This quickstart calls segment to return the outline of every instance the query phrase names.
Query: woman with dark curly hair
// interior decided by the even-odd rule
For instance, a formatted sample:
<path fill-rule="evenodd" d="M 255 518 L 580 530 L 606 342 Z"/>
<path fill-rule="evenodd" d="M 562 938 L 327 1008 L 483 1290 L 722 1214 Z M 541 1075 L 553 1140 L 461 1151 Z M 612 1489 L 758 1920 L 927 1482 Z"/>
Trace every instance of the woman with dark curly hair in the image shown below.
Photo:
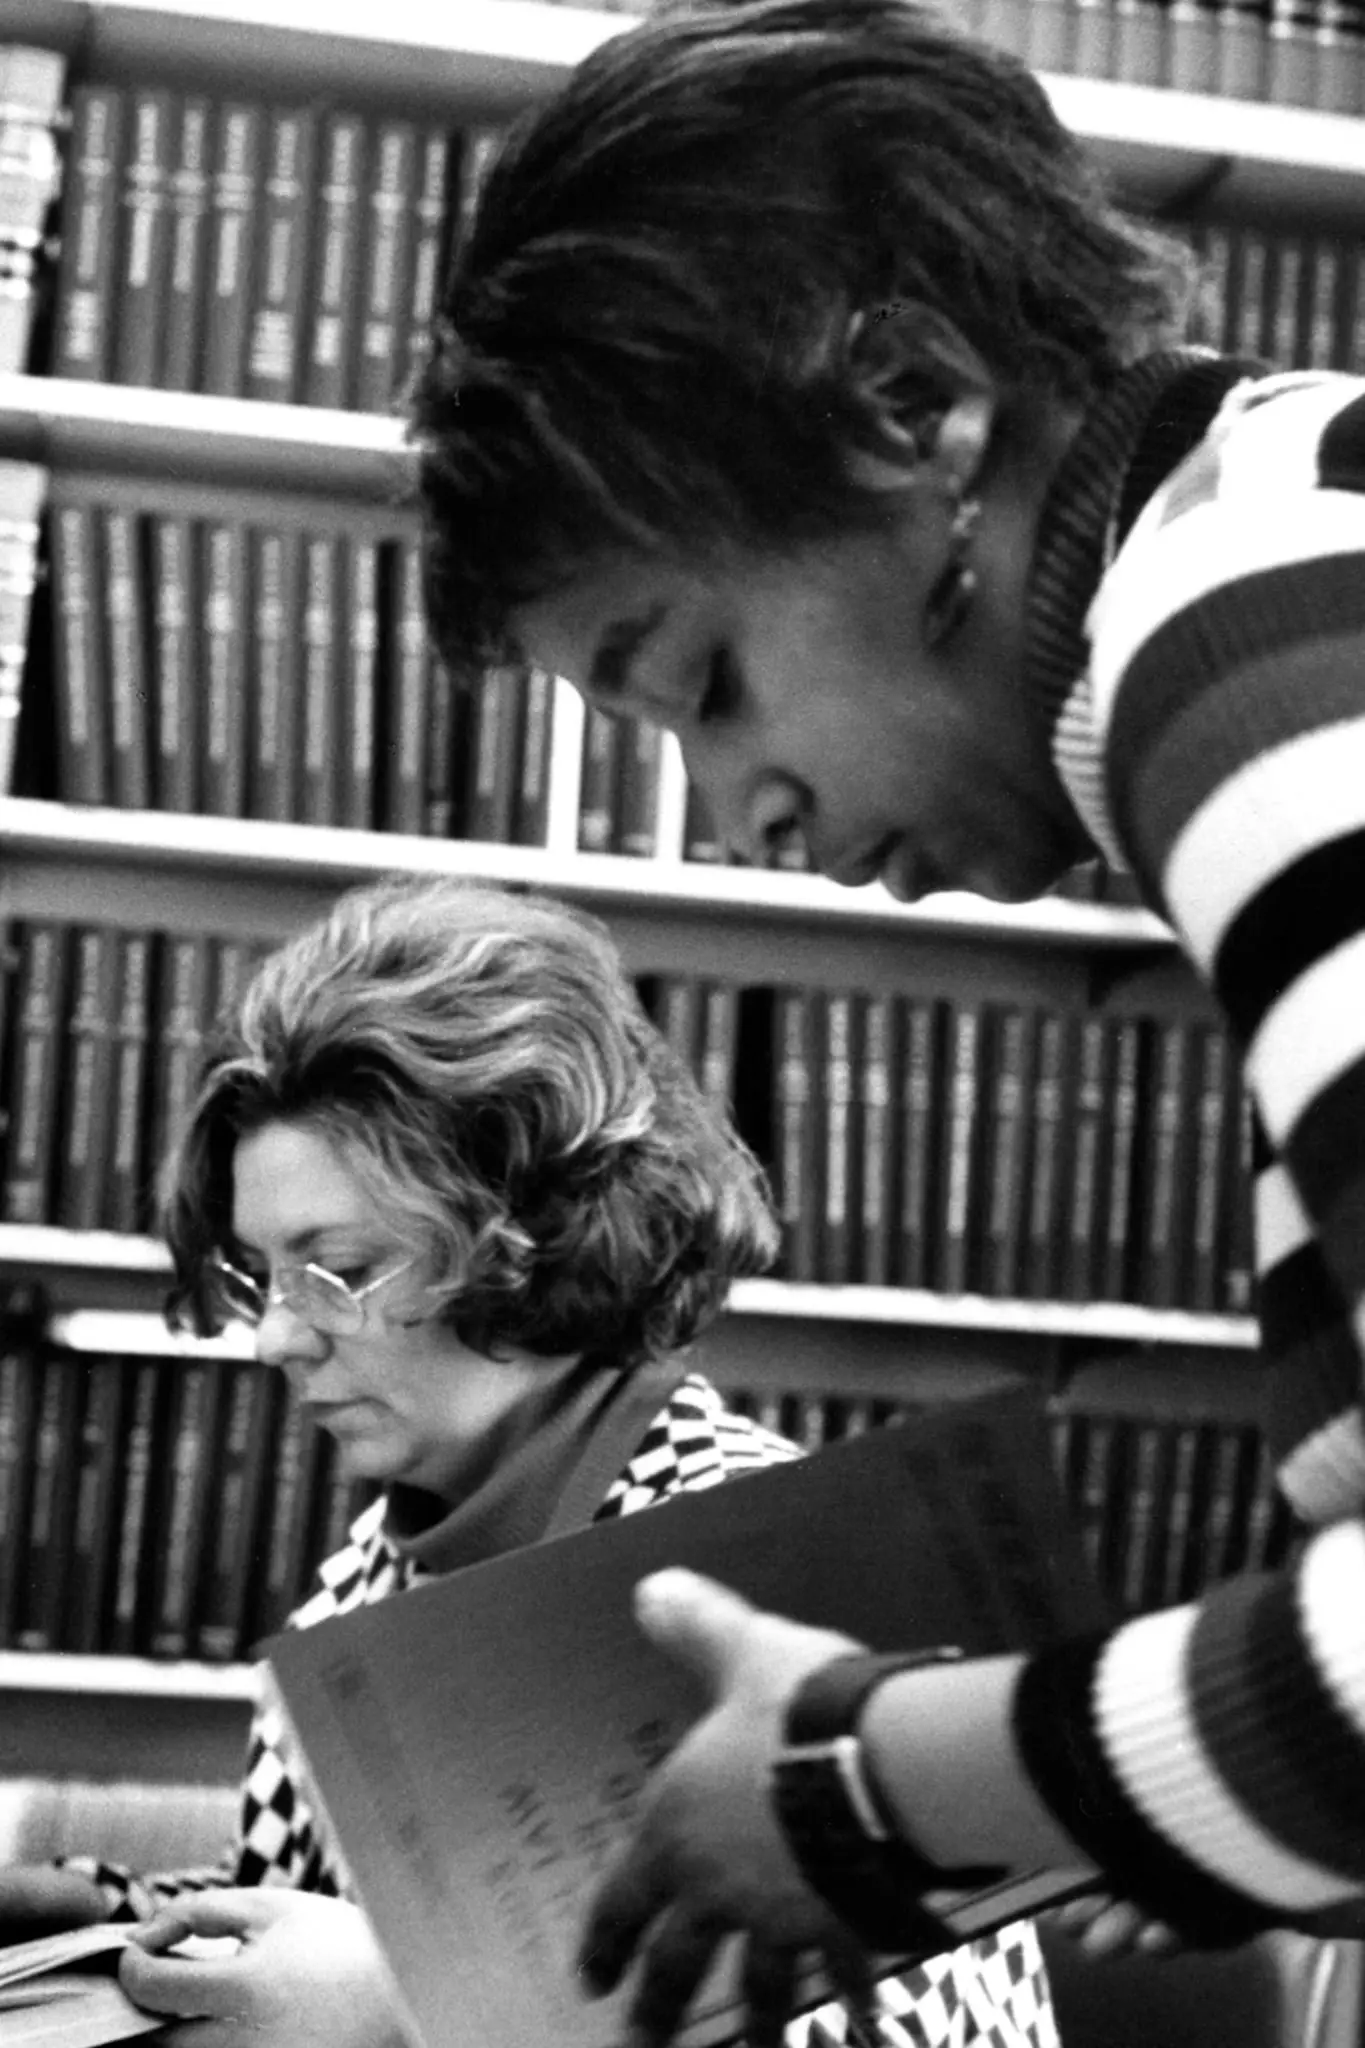
<path fill-rule="evenodd" d="M 348 1470 L 383 1485 L 291 1621 L 302 1628 L 524 1544 L 642 1508 L 796 1456 L 795 1447 L 727 1409 L 683 1352 L 723 1305 L 731 1280 L 769 1264 L 776 1230 L 758 1166 L 642 1012 L 604 928 L 561 904 L 466 883 L 393 881 L 357 892 L 263 964 L 214 1050 L 164 1183 L 163 1226 L 174 1259 L 173 1320 L 206 1334 L 233 1318 L 255 1325 L 258 1359 L 278 1369 L 336 1442 Z M 263 1704 L 252 1731 L 238 1842 L 218 1870 L 144 1877 L 77 1859 L 41 1881 L 69 1888 L 68 1914 L 155 1920 L 145 1939 L 156 1950 L 188 1932 L 239 1937 L 237 1954 L 199 1962 L 133 1950 L 123 1982 L 140 2003 L 179 2017 L 171 2048 L 375 2048 L 402 2033 L 384 1969 L 272 1704 Z M 1033 1930 L 1024 1926 L 958 1951 L 878 1993 L 888 2012 L 969 2010 L 1006 2019 L 1022 1995 L 1048 2020 Z M 843 2008 L 825 2008 L 826 2037 L 845 2038 Z"/>

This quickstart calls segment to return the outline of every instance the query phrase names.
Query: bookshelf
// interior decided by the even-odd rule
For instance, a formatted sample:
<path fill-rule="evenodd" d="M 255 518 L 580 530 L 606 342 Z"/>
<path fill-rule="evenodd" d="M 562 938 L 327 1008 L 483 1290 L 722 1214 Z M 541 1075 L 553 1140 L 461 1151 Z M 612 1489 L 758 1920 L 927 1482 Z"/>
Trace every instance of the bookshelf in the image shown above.
<path fill-rule="evenodd" d="M 344 888 L 389 871 L 476 876 L 561 893 L 606 918 L 638 975 L 690 974 L 816 987 L 944 989 L 966 1000 L 1195 1018 L 1205 1011 L 1163 925 L 1142 910 L 1059 898 L 1016 910 L 946 894 L 906 908 L 875 887 L 850 893 L 813 876 L 726 867 L 681 859 L 682 770 L 666 749 L 659 781 L 657 855 L 648 860 L 578 850 L 582 708 L 559 686 L 544 844 L 534 846 L 0 796 L 0 922 L 47 919 L 189 935 L 211 931 L 269 940 L 290 932 Z M 77 76 L 115 86 L 337 101 L 374 117 L 492 125 L 534 100 L 603 39 L 630 27 L 628 15 L 522 0 L 388 0 L 378 35 L 374 8 L 341 0 L 9 0 L 4 35 L 62 49 Z M 390 415 L 10 371 L 0 374 L 0 458 L 167 492 L 187 515 L 206 518 L 221 501 L 246 518 L 287 501 L 294 517 L 387 517 L 409 532 L 411 464 L 400 420 Z M 1248 1316 L 1102 1300 L 1036 1300 L 910 1287 L 765 1280 L 742 1284 L 705 1363 L 738 1388 L 816 1390 L 838 1356 L 842 1384 L 860 1401 L 911 1383 L 928 1390 L 965 1371 L 1020 1367 L 1056 1381 L 1068 1360 L 1127 1347 L 1194 1354 L 1246 1369 L 1256 1336 Z M 1365 125 L 1355 116 L 1052 72 L 1043 79 L 1058 111 L 1134 203 L 1175 216 L 1195 197 L 1345 238 L 1356 234 L 1365 190 Z M 86 1720 L 117 1722 L 136 1700 L 182 1743 L 241 1720 L 253 1681 L 243 1666 L 0 1651 L 0 1692 L 24 1696 L 32 1725 L 71 1731 L 54 1764 L 77 1766 Z M 40 1281 L 58 1319 L 53 1333 L 73 1349 L 149 1355 L 172 1349 L 151 1316 L 166 1263 L 158 1245 L 140 1235 L 0 1224 L 0 1280 Z M 247 1348 L 229 1337 L 217 1355 L 241 1360 Z"/>

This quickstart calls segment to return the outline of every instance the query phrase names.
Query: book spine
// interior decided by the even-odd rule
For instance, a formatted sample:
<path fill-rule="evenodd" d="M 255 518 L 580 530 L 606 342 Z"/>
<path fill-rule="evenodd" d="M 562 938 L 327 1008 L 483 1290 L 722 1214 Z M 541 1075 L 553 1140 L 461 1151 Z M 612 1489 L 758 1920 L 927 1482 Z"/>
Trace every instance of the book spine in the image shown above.
<path fill-rule="evenodd" d="M 250 756 L 247 789 L 248 816 L 287 822 L 298 816 L 299 670 L 301 540 L 292 529 L 248 527 L 246 537 L 250 624 L 249 647 Z"/>
<path fill-rule="evenodd" d="M 1155 86 L 1165 83 L 1168 61 L 1165 0 L 1115 0 L 1116 25 L 1115 29 L 1114 76 L 1125 83 Z"/>
<path fill-rule="evenodd" d="M 484 672 L 473 694 L 473 732 L 468 764 L 471 772 L 466 791 L 464 837 L 504 844 L 512 840 L 519 768 L 525 672 L 518 667 L 498 666 Z"/>
<path fill-rule="evenodd" d="M 67 971 L 67 931 L 57 923 L 36 923 L 24 927 L 20 944 L 20 965 L 16 1004 L 17 1020 L 12 1063 L 3 1189 L 3 1216 L 7 1222 L 35 1224 L 51 1221 Z"/>
<path fill-rule="evenodd" d="M 174 111 L 170 95 L 162 91 L 136 92 L 131 100 L 127 153 L 122 175 L 124 217 L 116 301 L 117 311 L 114 336 L 115 382 L 148 387 L 157 383 L 161 333 L 166 315 L 166 278 L 169 237 L 168 205 Z"/>
<path fill-rule="evenodd" d="M 151 988 L 152 940 L 150 933 L 135 931 L 120 933 L 111 1052 L 112 1123 L 106 1197 L 100 1223 L 118 1231 L 134 1231 L 145 1227 L 151 1221 L 144 1153 L 149 1081 L 148 1038 Z"/>
<path fill-rule="evenodd" d="M 658 853 L 658 815 L 662 744 L 662 729 L 648 720 L 632 720 L 624 729 L 620 738 L 620 760 L 612 850 L 628 856 L 651 859 Z"/>
<path fill-rule="evenodd" d="M 1229 1046 L 1221 1027 L 1207 1026 L 1198 1029 L 1193 1055 L 1194 1125 L 1193 1197 L 1190 1216 L 1188 1278 L 1184 1294 L 1190 1309 L 1211 1313 L 1218 1307 L 1219 1283 L 1220 1202 L 1228 1104 L 1227 1077 Z"/>
<path fill-rule="evenodd" d="M 1109 1137 L 1109 1161 L 1106 1179 L 1105 1222 L 1100 1283 L 1101 1299 L 1120 1300 L 1131 1298 L 1131 1232 L 1141 1050 L 1140 1027 L 1135 1019 L 1123 1019 L 1116 1021 Z"/>
<path fill-rule="evenodd" d="M 872 1286 L 892 1285 L 892 1252 L 896 1197 L 893 1075 L 896 1057 L 896 1006 L 894 997 L 876 993 L 867 998 L 862 1019 L 862 1054 L 859 1073 L 859 1109 L 862 1139 L 857 1279 Z"/>
<path fill-rule="evenodd" d="M 524 684 L 524 709 L 519 782 L 516 792 L 514 835 L 516 844 L 546 846 L 549 822 L 549 798 L 554 739 L 554 677 L 540 665 L 532 664 L 527 667 Z"/>
<path fill-rule="evenodd" d="M 688 861 L 724 864 L 727 858 L 727 850 L 720 836 L 711 810 L 700 790 L 694 782 L 689 781 L 685 797 L 683 840 L 683 858 Z"/>
<path fill-rule="evenodd" d="M 1365 22 L 1357 0 L 1319 0 L 1314 31 L 1313 105 L 1322 111 L 1351 115 L 1365 112 Z"/>
<path fill-rule="evenodd" d="M 981 1005 L 961 1001 L 949 1013 L 942 1183 L 943 1190 L 934 1285 L 943 1292 L 961 1293 L 969 1286 L 977 1201 L 979 1192 L 982 1085 L 986 1012 Z"/>
<path fill-rule="evenodd" d="M 245 1652 L 251 1575 L 263 1512 L 278 1385 L 267 1368 L 254 1363 L 220 1367 L 226 1376 L 220 1447 L 220 1490 L 205 1555 L 202 1598 L 197 1603 L 192 1653 L 209 1661 L 231 1661 Z"/>
<path fill-rule="evenodd" d="M 1267 98 L 1273 102 L 1309 107 L 1314 105 L 1318 89 L 1316 35 L 1320 0 L 1270 0 L 1267 33 L 1265 83 Z"/>
<path fill-rule="evenodd" d="M 1309 261 L 1308 308 L 1306 317 L 1305 362 L 1308 368 L 1322 369 L 1345 367 L 1346 352 L 1342 302 L 1344 271 L 1342 246 L 1333 238 L 1318 237 L 1312 242 Z"/>
<path fill-rule="evenodd" d="M 246 780 L 245 535 L 240 522 L 211 520 L 202 529 L 202 651 L 205 703 L 205 742 L 203 764 L 203 808 L 209 815 L 241 818 L 245 812 Z"/>
<path fill-rule="evenodd" d="M 1112 0 L 1077 0 L 1072 44 L 1074 70 L 1083 77 L 1113 78 L 1117 72 L 1115 51 L 1117 19 Z"/>
<path fill-rule="evenodd" d="M 1096 1577 L 1107 1591 L 1114 1587 L 1118 1526 L 1116 1506 L 1120 1494 L 1116 1481 L 1121 1446 L 1118 1421 L 1114 1416 L 1081 1411 L 1082 1452 L 1076 1510 L 1077 1527 Z"/>
<path fill-rule="evenodd" d="M 15 781 L 24 678 L 28 657 L 32 603 L 38 580 L 41 511 L 48 473 L 35 464 L 0 461 L 0 800 L 11 792 Z"/>
<path fill-rule="evenodd" d="M 375 539 L 354 535 L 344 541 L 347 632 L 339 662 L 344 678 L 342 709 L 343 730 L 337 798 L 337 823 L 360 830 L 372 830 L 375 821 L 376 725 L 379 693 L 378 660 L 380 643 L 379 544 Z"/>
<path fill-rule="evenodd" d="M 151 802 L 151 767 L 150 694 L 147 687 L 147 637 L 142 612 L 143 564 L 139 515 L 132 510 L 111 506 L 101 512 L 103 584 L 109 694 L 108 730 L 110 741 L 111 794 L 116 807 L 141 811 Z"/>
<path fill-rule="evenodd" d="M 1171 1446 L 1168 1425 L 1157 1419 L 1133 1419 L 1125 1425 L 1129 1437 L 1124 1485 L 1123 1542 L 1118 1567 L 1118 1589 L 1120 1606 L 1130 1615 L 1150 1610 L 1156 1603 L 1156 1576 L 1165 1468 Z"/>
<path fill-rule="evenodd" d="M 274 1439 L 274 1462 L 269 1496 L 270 1508 L 261 1572 L 256 1587 L 249 1635 L 254 1642 L 280 1629 L 303 1590 L 304 1566 L 311 1549 L 310 1526 L 321 1433 L 313 1416 L 290 1397 L 283 1402 Z"/>
<path fill-rule="evenodd" d="M 300 814 L 303 822 L 330 826 L 337 821 L 336 765 L 337 761 L 338 636 L 337 629 L 337 539 L 330 535 L 312 535 L 305 541 L 303 581 L 303 734 Z"/>
<path fill-rule="evenodd" d="M 54 321 L 53 374 L 65 378 L 107 379 L 112 363 L 112 329 L 118 236 L 118 183 L 121 169 L 125 103 L 123 92 L 111 86 L 82 85 L 72 95 L 70 152 L 62 204 L 62 234 Z"/>
<path fill-rule="evenodd" d="M 898 1279 L 901 1286 L 923 1288 L 930 1283 L 930 1220 L 934 1191 L 933 1115 L 939 1087 L 942 1031 L 938 1005 L 929 998 L 908 998 L 905 1003 L 899 1097 L 900 1200 L 898 1222 Z"/>
<path fill-rule="evenodd" d="M 843 1284 L 855 1278 L 858 1249 L 856 1226 L 861 1207 L 859 1172 L 861 1163 L 855 1080 L 861 1049 L 858 1043 L 859 1018 L 853 994 L 830 990 L 821 1004 L 822 1034 L 821 1142 L 817 1155 L 817 1178 L 821 1212 L 818 1275 L 826 1283 Z"/>
<path fill-rule="evenodd" d="M 260 958 L 271 950 L 270 945 L 228 938 L 215 938 L 210 945 L 210 990 L 206 1014 L 210 1026 L 234 1022 L 248 983 Z"/>
<path fill-rule="evenodd" d="M 163 1452 L 163 1418 L 171 1371 L 163 1359 L 139 1358 L 127 1361 L 126 1368 L 131 1384 L 127 1394 L 127 1430 L 124 1454 L 123 1481 L 113 1568 L 113 1596 L 105 1649 L 112 1654 L 140 1654 L 145 1648 L 151 1553 L 156 1536 L 151 1519 L 153 1473 Z"/>
<path fill-rule="evenodd" d="M 696 1073 L 703 1094 L 712 1108 L 722 1117 L 731 1118 L 735 1102 L 738 1041 L 739 998 L 738 990 L 726 983 L 711 982 L 706 984 L 701 1004 L 700 1037 Z"/>
<path fill-rule="evenodd" d="M 406 341 L 406 381 L 418 373 L 426 361 L 448 239 L 451 208 L 448 203 L 448 188 L 451 178 L 453 153 L 450 135 L 443 129 L 424 131 L 418 143 L 418 196 L 415 209 L 413 250 Z"/>
<path fill-rule="evenodd" d="M 98 805 L 107 801 L 112 791 L 105 709 L 103 621 L 98 588 L 95 509 L 86 502 L 62 502 L 53 509 L 51 539 L 54 594 L 54 674 L 57 733 L 57 793 L 64 801 Z"/>
<path fill-rule="evenodd" d="M 207 276 L 212 147 L 211 105 L 206 98 L 191 95 L 179 103 L 169 193 L 168 250 L 165 279 L 165 323 L 157 381 L 162 389 L 185 392 L 199 389 Z"/>
<path fill-rule="evenodd" d="M 151 632 L 155 740 L 153 782 L 157 809 L 188 814 L 197 810 L 199 794 L 198 669 L 194 641 L 196 602 L 194 583 L 195 539 L 188 518 L 157 512 L 150 520 L 153 591 Z"/>
<path fill-rule="evenodd" d="M 38 1392 L 42 1373 L 40 1346 L 35 1330 L 0 1325 L 0 1648 L 13 1644 L 16 1610 L 36 1464 L 35 1446 L 38 1412 Z"/>
<path fill-rule="evenodd" d="M 400 540 L 389 561 L 391 594 L 386 613 L 388 631 L 384 665 L 388 681 L 384 702 L 388 719 L 384 762 L 383 827 L 391 832 L 419 835 L 425 826 L 425 741 L 427 728 L 430 664 L 423 597 L 421 549 L 417 541 Z"/>
<path fill-rule="evenodd" d="M 113 1108 L 112 1040 L 118 959 L 118 934 L 108 927 L 83 927 L 75 934 L 73 983 L 63 1088 L 63 1127 L 55 1209 L 56 1222 L 64 1228 L 87 1230 L 99 1227 L 104 1204 Z"/>
<path fill-rule="evenodd" d="M 655 1021 L 666 1042 L 689 1074 L 700 1084 L 703 993 L 702 982 L 692 975 L 661 976 L 657 984 L 654 1007 Z"/>
<path fill-rule="evenodd" d="M 310 406 L 341 408 L 352 402 L 354 387 L 353 357 L 358 297 L 358 272 L 365 171 L 365 123 L 357 116 L 339 112 L 328 118 L 320 150 L 321 180 L 316 232 L 317 252 L 310 296 L 311 319 L 304 369 L 302 398 Z"/>
<path fill-rule="evenodd" d="M 579 851 L 608 852 L 612 845 L 617 805 L 621 728 L 619 723 L 589 704 L 584 720 L 578 840 Z"/>
<path fill-rule="evenodd" d="M 244 386 L 246 347 L 252 297 L 252 262 L 262 185 L 261 164 L 263 109 L 253 104 L 227 103 L 219 109 L 211 185 L 206 269 L 202 390 L 213 395 L 241 396 Z"/>
<path fill-rule="evenodd" d="M 1257 100 L 1266 98 L 1267 33 L 1266 12 L 1261 0 L 1220 0 L 1217 13 L 1218 41 L 1218 65 L 1216 92 L 1227 96 Z"/>
<path fill-rule="evenodd" d="M 1153 1058 L 1153 1084 L 1139 1254 L 1139 1297 L 1151 1306 L 1172 1307 L 1179 1301 L 1185 1206 L 1183 1197 L 1191 1178 L 1182 1140 L 1190 1130 L 1188 1073 L 1190 1062 L 1190 1032 L 1184 1021 L 1167 1021 L 1156 1025 Z"/>
<path fill-rule="evenodd" d="M 430 836 L 449 838 L 458 836 L 463 822 L 463 803 L 457 805 L 456 792 L 463 779 L 463 738 L 467 730 L 467 692 L 458 689 L 445 666 L 433 655 L 427 655 L 426 711 L 427 715 L 423 761 L 423 830 Z"/>
<path fill-rule="evenodd" d="M 1269 350 L 1270 359 L 1282 370 L 1306 365 L 1308 353 L 1308 311 L 1305 301 L 1306 268 L 1304 239 L 1297 234 L 1283 233 L 1276 238 L 1273 247 Z"/>
<path fill-rule="evenodd" d="M 72 1513 L 84 1387 L 82 1364 L 70 1355 L 48 1350 L 42 1360 L 37 1427 L 34 1442 L 34 1472 L 23 1570 L 20 1576 L 15 1619 L 15 1647 L 30 1652 L 50 1652 L 59 1647 L 71 1551 Z"/>
<path fill-rule="evenodd" d="M 75 1482 L 70 1565 L 59 1647 L 71 1652 L 90 1654 L 102 1651 L 108 1624 L 124 1446 L 123 1409 L 126 1375 L 122 1360 L 110 1357 L 89 1361 Z"/>
<path fill-rule="evenodd" d="M 1031 68 L 1037 71 L 1057 73 L 1070 72 L 1074 67 L 1074 43 L 1075 9 L 1072 0 L 1031 0 L 1025 13 L 1023 55 Z"/>
<path fill-rule="evenodd" d="M 1110 1081 L 1109 1056 L 1112 1036 L 1107 1019 L 1091 1015 L 1080 1019 L 1077 1051 L 1076 1090 L 1071 1129 L 1069 1186 L 1066 1199 L 1064 1265 L 1059 1291 L 1064 1299 L 1081 1302 L 1095 1298 L 1103 1213 L 1103 1149 Z"/>
<path fill-rule="evenodd" d="M 1171 1473 L 1166 1507 L 1162 1523 L 1162 1547 L 1157 1595 L 1153 1604 L 1159 1607 L 1175 1605 L 1189 1597 L 1189 1560 L 1196 1491 L 1204 1434 L 1201 1424 L 1189 1421 L 1176 1427 L 1171 1450 Z"/>
<path fill-rule="evenodd" d="M 362 274 L 356 401 L 359 410 L 387 414 L 397 398 L 406 364 L 404 353 L 418 195 L 418 136 L 411 123 L 388 121 L 378 128 L 372 151 Z"/>
<path fill-rule="evenodd" d="M 1191 242 L 1199 264 L 1199 281 L 1187 335 L 1191 343 L 1221 349 L 1232 345 L 1231 288 L 1233 253 L 1233 235 L 1231 229 L 1213 222 L 1196 230 Z"/>
<path fill-rule="evenodd" d="M 1253 1437 L 1242 1427 L 1220 1424 L 1215 1430 L 1206 1494 L 1202 1504 L 1197 1581 L 1193 1589 L 1196 1594 L 1225 1579 L 1239 1568 L 1245 1541 L 1245 1510 L 1255 1446 Z"/>
<path fill-rule="evenodd" d="M 1255 357 L 1267 353 L 1267 310 L 1268 236 L 1262 229 L 1244 224 L 1235 235 L 1230 308 L 1233 328 L 1232 347 L 1239 354 Z"/>
<path fill-rule="evenodd" d="M 1222 1279 L 1223 1307 L 1231 1313 L 1251 1313 L 1255 1302 L 1256 1272 L 1253 1191 L 1254 1119 L 1250 1100 L 1235 1077 L 1231 1084 L 1230 1141 L 1225 1150 L 1226 1173 L 1223 1202 L 1225 1236 Z"/>
<path fill-rule="evenodd" d="M 260 400 L 290 403 L 297 396 L 301 350 L 300 338 L 307 271 L 307 240 L 314 185 L 315 115 L 308 108 L 279 108 L 270 115 L 257 237 L 259 244 L 246 342 L 245 396 Z"/>
<path fill-rule="evenodd" d="M 208 1013 L 209 939 L 198 935 L 164 939 L 156 997 L 154 1084 L 149 1149 L 150 1167 L 154 1175 L 186 1120 L 197 1083 Z"/>
<path fill-rule="evenodd" d="M 1217 16 L 1211 0 L 1171 0 L 1167 21 L 1168 79 L 1172 88 L 1185 92 L 1207 94 L 1215 91 L 1217 83 Z"/>
<path fill-rule="evenodd" d="M 1067 1020 L 1055 1012 L 1040 1015 L 1030 1115 L 1030 1154 L 1023 1268 L 1023 1294 L 1032 1299 L 1052 1299 L 1056 1286 L 1056 1264 L 1067 1045 Z"/>
<path fill-rule="evenodd" d="M 149 1617 L 148 1653 L 155 1657 L 178 1658 L 188 1655 L 193 1644 L 196 1609 L 221 1454 L 216 1438 L 216 1416 L 223 1380 L 219 1361 L 185 1358 L 169 1366 L 170 1390 L 167 1452 L 160 1476 L 162 1484 L 155 1520 L 158 1533 Z"/>
<path fill-rule="evenodd" d="M 818 998 L 812 992 L 796 989 L 778 990 L 774 1006 L 775 1086 L 775 1130 L 774 1191 L 782 1241 L 783 1269 L 788 1279 L 811 1282 L 819 1277 L 817 1233 L 820 1194 L 816 1182 L 816 1104 L 813 1013 Z"/>
<path fill-rule="evenodd" d="M 1026 1184 L 1025 1171 L 1028 1130 L 1032 1046 L 1035 1028 L 1034 1014 L 1019 1006 L 1007 1006 L 994 1020 L 989 1151 L 985 1162 L 983 1255 L 979 1281 L 983 1293 L 1005 1298 L 1018 1293 Z"/>

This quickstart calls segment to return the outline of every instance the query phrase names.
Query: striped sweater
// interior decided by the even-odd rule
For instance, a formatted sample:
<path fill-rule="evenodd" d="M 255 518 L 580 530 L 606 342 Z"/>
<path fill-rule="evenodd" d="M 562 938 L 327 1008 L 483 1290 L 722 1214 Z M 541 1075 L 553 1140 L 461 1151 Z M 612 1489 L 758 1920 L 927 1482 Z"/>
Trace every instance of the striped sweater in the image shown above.
<path fill-rule="evenodd" d="M 1326 374 L 1274 375 L 1187 351 L 1140 364 L 1094 409 L 1059 471 L 1040 528 L 1031 589 L 1031 678 L 1061 775 L 1096 844 L 1131 870 L 1221 1004 L 1260 1124 L 1256 1198 L 1259 1315 L 1274 1388 L 1268 1425 L 1283 1492 L 1313 1533 L 1292 1567 L 1219 1586 L 1198 1603 L 1143 1617 L 1104 1637 L 1034 1658 L 1022 1677 L 1015 1722 L 1025 1765 L 1046 1802 L 1126 1892 L 1197 1939 L 1218 1940 L 1365 1898 L 1365 760 L 1365 381 Z"/>

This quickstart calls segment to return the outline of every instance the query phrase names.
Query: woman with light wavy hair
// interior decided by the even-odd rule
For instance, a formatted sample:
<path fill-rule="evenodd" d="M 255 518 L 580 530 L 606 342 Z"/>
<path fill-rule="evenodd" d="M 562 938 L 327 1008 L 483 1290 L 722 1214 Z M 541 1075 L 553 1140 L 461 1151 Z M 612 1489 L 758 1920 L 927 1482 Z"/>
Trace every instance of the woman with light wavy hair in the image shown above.
<path fill-rule="evenodd" d="M 174 1261 L 171 1320 L 204 1333 L 234 1319 L 255 1325 L 258 1359 L 284 1372 L 295 1396 L 334 1438 L 346 1468 L 381 1485 L 291 1623 L 309 1626 L 484 1558 L 796 1456 L 794 1447 L 728 1410 L 684 1353 L 723 1304 L 732 1279 L 767 1266 L 777 1238 L 758 1166 L 642 1012 L 604 928 L 560 904 L 479 885 L 396 880 L 354 893 L 262 966 L 208 1058 L 195 1105 L 164 1179 L 163 1227 Z M 173 2016 L 168 2048 L 370 2048 L 402 2038 L 384 1968 L 272 1708 L 252 1728 L 239 1837 L 219 1869 L 145 1877 L 81 1858 L 41 1875 L 47 1903 L 74 1919 L 108 1914 L 152 1922 L 124 1964 L 124 1985 L 142 2004 Z M 999 1936 L 880 1988 L 888 2011 L 981 2009 L 1030 1980 Z M 156 1953 L 188 1932 L 238 1937 L 236 1954 L 198 1962 Z M 0 1909 L 23 1898 L 24 1873 L 0 1873 Z M 847 2038 L 844 2009 L 828 2006 L 824 2038 Z M 1024 1964 L 1037 1960 L 1027 1927 L 1014 1938 Z"/>

